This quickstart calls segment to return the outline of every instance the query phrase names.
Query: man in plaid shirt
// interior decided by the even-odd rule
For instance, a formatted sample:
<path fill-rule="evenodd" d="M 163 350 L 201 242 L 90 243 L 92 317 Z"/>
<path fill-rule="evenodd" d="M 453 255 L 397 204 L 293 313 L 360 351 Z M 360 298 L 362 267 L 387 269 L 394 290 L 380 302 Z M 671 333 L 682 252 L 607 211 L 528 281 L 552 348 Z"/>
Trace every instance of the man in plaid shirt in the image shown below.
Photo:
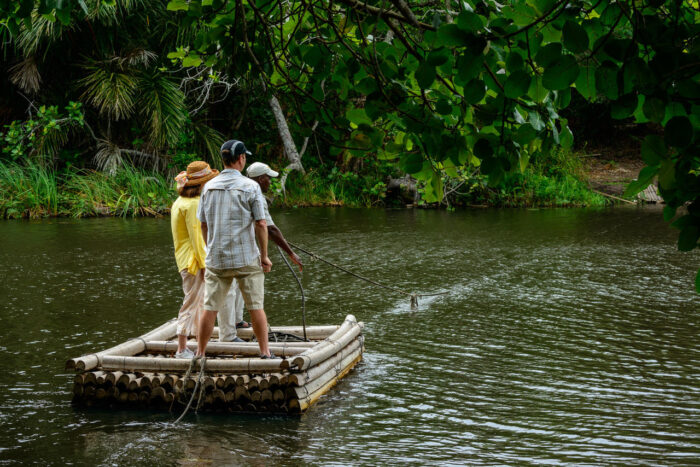
<path fill-rule="evenodd" d="M 259 184 L 240 174 L 246 163 L 246 156 L 251 154 L 242 141 L 230 140 L 221 145 L 221 154 L 225 169 L 216 177 L 207 183 L 202 192 L 197 214 L 202 226 L 202 233 L 209 250 L 206 259 L 204 310 L 199 318 L 197 358 L 204 356 L 208 342 L 211 336 L 218 311 L 223 310 L 226 296 L 235 278 L 251 318 L 254 332 L 259 343 L 261 358 L 277 358 L 269 352 L 267 320 L 264 310 L 264 273 L 269 272 L 272 266 L 267 251 L 268 237 L 265 216 L 265 201 Z"/>

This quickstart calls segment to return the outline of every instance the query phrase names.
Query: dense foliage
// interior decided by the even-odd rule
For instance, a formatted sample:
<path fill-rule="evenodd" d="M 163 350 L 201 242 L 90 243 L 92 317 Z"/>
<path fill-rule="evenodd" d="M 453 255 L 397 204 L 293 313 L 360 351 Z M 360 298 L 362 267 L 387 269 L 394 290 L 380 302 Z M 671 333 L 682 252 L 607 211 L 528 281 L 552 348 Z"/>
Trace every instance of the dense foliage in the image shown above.
<path fill-rule="evenodd" d="M 24 158 L 39 163 L 72 164 L 89 154 L 94 167 L 114 173 L 127 161 L 143 166 L 161 169 L 193 152 L 218 158 L 218 146 L 221 135 L 210 127 L 206 112 L 197 112 L 199 94 L 191 89 L 198 79 L 186 70 L 171 70 L 166 55 L 180 44 L 189 42 L 188 31 L 174 27 L 165 3 L 136 0 L 113 2 L 88 0 L 79 2 L 80 19 L 70 17 L 72 2 L 11 2 L 14 16 L 4 16 L 1 34 L 3 58 L 8 74 L 4 76 L 3 103 L 10 109 L 21 107 L 13 103 L 19 98 L 30 117 L 2 130 L 3 147 L 10 160 Z"/>
<path fill-rule="evenodd" d="M 489 0 L 407 2 L 403 0 L 304 0 L 288 1 L 170 0 L 167 6 L 184 37 L 174 42 L 169 58 L 188 68 L 206 71 L 216 82 L 226 75 L 239 77 L 259 93 L 279 96 L 295 109 L 291 115 L 300 134 L 324 142 L 333 155 L 349 154 L 358 158 L 373 150 L 380 160 L 391 161 L 422 184 L 426 201 L 440 201 L 446 193 L 445 180 L 465 183 L 478 172 L 494 187 L 551 153 L 554 147 L 571 148 L 574 136 L 567 120 L 561 116 L 575 92 L 584 98 L 609 100 L 612 118 L 656 123 L 660 132 L 646 136 L 641 147 L 646 166 L 626 194 L 638 193 L 656 178 L 667 205 L 663 215 L 670 221 L 676 217 L 678 208 L 689 203 L 688 211 L 673 222 L 680 230 L 678 247 L 685 251 L 697 247 L 700 234 L 700 158 L 698 146 L 700 123 L 700 13 L 697 1 L 667 0 L 512 0 L 501 3 Z M 46 37 L 65 27 L 82 29 L 101 8 L 123 8 L 138 1 L 113 1 L 5 0 L 0 5 L 8 31 L 16 36 L 32 24 L 30 18 L 47 20 Z M 132 106 L 102 110 L 99 99 L 91 100 L 103 115 L 115 121 Z M 97 94 L 104 79 L 85 82 L 87 95 Z M 116 83 L 120 79 L 118 71 L 108 76 Z M 125 93 L 135 88 L 124 82 Z M 700 274 L 695 284 L 700 292 Z"/>

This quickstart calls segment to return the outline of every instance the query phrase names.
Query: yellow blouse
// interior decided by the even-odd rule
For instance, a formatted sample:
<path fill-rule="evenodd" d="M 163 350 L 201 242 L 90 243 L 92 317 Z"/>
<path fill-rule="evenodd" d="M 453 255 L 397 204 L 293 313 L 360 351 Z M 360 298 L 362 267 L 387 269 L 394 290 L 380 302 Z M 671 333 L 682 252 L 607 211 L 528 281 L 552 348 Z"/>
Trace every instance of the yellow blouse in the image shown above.
<path fill-rule="evenodd" d="M 196 215 L 200 197 L 191 198 L 179 197 L 172 206 L 171 211 L 171 226 L 174 244 L 176 261 L 179 271 L 186 269 L 191 275 L 196 275 L 199 270 L 205 268 L 205 260 L 206 254 L 201 229 L 201 224 Z"/>

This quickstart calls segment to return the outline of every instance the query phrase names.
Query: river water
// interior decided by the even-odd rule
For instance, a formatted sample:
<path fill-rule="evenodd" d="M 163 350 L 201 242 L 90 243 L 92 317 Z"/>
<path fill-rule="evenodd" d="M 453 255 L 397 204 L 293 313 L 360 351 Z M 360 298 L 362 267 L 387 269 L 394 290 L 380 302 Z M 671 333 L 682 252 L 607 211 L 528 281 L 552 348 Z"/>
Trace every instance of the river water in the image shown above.
<path fill-rule="evenodd" d="M 675 251 L 676 232 L 663 223 L 659 209 L 568 210 L 399 211 L 322 209 L 272 211 L 276 222 L 290 240 L 357 272 L 414 292 L 448 292 L 443 296 L 421 299 L 418 311 L 411 311 L 409 299 L 370 286 L 319 262 L 308 262 L 303 274 L 309 324 L 340 324 L 348 312 L 365 322 L 366 350 L 364 361 L 302 417 L 189 414 L 179 426 L 171 426 L 176 414 L 71 407 L 72 374 L 62 368 L 68 358 L 109 347 L 146 331 L 175 316 L 181 299 L 180 279 L 174 263 L 168 219 L 103 219 L 0 222 L 0 302 L 3 367 L 0 377 L 0 463 L 121 465 L 270 464 L 525 464 L 562 463 L 687 464 L 697 462 L 700 454 L 700 302 L 692 287 L 700 255 Z M 300 296 L 294 280 L 275 251 L 273 272 L 267 276 L 266 308 L 271 325 L 300 324 Z"/>

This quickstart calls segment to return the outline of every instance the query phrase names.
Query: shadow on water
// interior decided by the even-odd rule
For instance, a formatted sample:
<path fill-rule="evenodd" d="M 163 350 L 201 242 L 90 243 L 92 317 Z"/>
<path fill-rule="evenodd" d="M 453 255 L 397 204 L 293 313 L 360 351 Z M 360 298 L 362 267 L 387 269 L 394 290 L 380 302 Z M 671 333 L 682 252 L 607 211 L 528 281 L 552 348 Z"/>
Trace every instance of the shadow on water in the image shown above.
<path fill-rule="evenodd" d="M 0 462 L 123 464 L 420 463 L 688 463 L 700 456 L 699 303 L 692 287 L 700 256 L 675 251 L 676 232 L 662 222 L 660 212 L 652 209 L 579 210 L 395 211 L 336 209 L 274 210 L 276 222 L 289 239 L 338 264 L 410 292 L 448 292 L 443 296 L 421 298 L 418 311 L 411 310 L 409 298 L 373 287 L 307 257 L 302 280 L 307 296 L 307 321 L 312 324 L 340 323 L 348 312 L 366 322 L 366 359 L 306 415 L 299 417 L 190 414 L 176 427 L 169 425 L 178 414 L 73 408 L 70 403 L 72 375 L 61 370 L 67 358 L 112 346 L 175 317 L 182 296 L 173 256 L 169 219 L 103 219 L 0 223 L 0 263 L 5 271 L 0 286 L 4 338 L 0 345 L 6 357 L 0 394 Z M 266 310 L 272 324 L 299 324 L 300 300 L 296 284 L 275 252 L 273 273 L 267 276 Z"/>

